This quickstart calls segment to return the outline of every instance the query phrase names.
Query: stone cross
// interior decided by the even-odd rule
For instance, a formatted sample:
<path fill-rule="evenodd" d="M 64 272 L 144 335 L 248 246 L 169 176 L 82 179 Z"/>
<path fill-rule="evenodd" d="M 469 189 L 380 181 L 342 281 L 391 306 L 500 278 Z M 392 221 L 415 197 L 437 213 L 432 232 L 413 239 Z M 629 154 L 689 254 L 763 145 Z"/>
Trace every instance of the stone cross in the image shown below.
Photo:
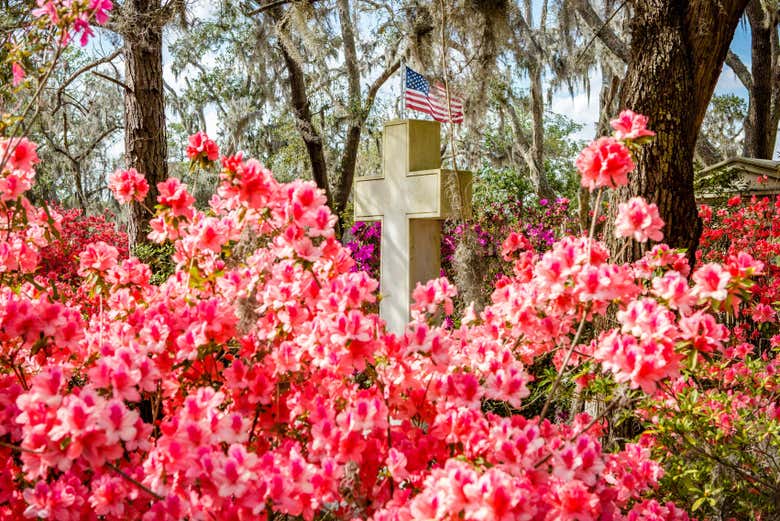
<path fill-rule="evenodd" d="M 380 294 L 380 314 L 391 332 L 402 333 L 410 317 L 411 293 L 418 282 L 425 282 L 440 276 L 441 260 L 441 220 L 461 214 L 465 217 L 470 216 L 471 200 L 471 173 L 441 169 L 440 124 L 434 121 L 410 120 L 394 120 L 385 124 L 383 137 L 382 174 L 356 177 L 354 189 L 355 221 L 381 221 Z"/>

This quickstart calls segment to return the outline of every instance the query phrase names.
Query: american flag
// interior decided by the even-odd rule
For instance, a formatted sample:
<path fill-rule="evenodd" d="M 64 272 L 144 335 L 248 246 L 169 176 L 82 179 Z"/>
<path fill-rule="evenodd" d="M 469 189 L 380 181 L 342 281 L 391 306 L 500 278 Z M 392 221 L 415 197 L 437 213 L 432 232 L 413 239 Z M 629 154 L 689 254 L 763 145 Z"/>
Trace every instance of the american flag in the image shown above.
<path fill-rule="evenodd" d="M 463 110 L 461 98 L 450 94 L 450 108 L 448 112 L 446 91 L 445 86 L 437 82 L 431 86 L 424 77 L 407 66 L 405 72 L 405 84 L 404 95 L 406 108 L 429 114 L 436 120 L 442 122 L 450 122 L 450 111 L 452 115 L 452 123 L 463 123 Z"/>

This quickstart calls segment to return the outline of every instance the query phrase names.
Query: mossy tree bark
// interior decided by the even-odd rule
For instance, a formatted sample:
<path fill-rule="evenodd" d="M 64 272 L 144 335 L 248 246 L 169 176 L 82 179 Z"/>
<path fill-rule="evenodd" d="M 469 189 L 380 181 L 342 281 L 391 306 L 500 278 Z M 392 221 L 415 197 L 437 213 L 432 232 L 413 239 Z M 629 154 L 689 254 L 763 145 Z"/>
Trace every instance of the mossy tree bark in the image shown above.
<path fill-rule="evenodd" d="M 748 88 L 750 92 L 748 114 L 745 122 L 744 155 L 762 159 L 772 159 L 778 123 L 774 116 L 778 112 L 772 110 L 773 83 L 776 81 L 773 61 L 778 52 L 772 48 L 773 32 L 776 41 L 777 29 L 759 0 L 752 0 L 745 11 L 751 27 L 751 73 Z"/>
<path fill-rule="evenodd" d="M 749 0 L 630 0 L 634 11 L 631 23 L 632 40 L 626 76 L 621 89 L 620 104 L 648 116 L 650 125 L 658 137 L 649 145 L 642 148 L 637 157 L 637 171 L 631 176 L 629 185 L 618 190 L 613 198 L 612 217 L 608 219 L 605 234 L 616 261 L 623 262 L 638 259 L 649 246 L 633 242 L 623 251 L 624 241 L 613 238 L 613 224 L 617 203 L 635 196 L 641 196 L 658 205 L 660 214 L 666 225 L 664 229 L 665 241 L 674 248 L 686 248 L 690 260 L 694 259 L 702 227 L 694 197 L 693 182 L 693 156 L 698 132 L 721 70 L 736 26 Z"/>
<path fill-rule="evenodd" d="M 134 168 L 146 176 L 150 188 L 144 203 L 147 208 L 154 208 L 158 194 L 156 185 L 167 178 L 168 174 L 162 56 L 162 30 L 167 18 L 161 11 L 160 0 L 127 0 L 122 6 L 122 16 L 127 26 L 122 32 L 124 40 L 125 75 L 125 155 L 127 168 Z M 131 209 L 131 216 L 128 233 L 131 247 L 146 240 L 149 221 L 152 217 L 143 205 L 133 202 Z"/>

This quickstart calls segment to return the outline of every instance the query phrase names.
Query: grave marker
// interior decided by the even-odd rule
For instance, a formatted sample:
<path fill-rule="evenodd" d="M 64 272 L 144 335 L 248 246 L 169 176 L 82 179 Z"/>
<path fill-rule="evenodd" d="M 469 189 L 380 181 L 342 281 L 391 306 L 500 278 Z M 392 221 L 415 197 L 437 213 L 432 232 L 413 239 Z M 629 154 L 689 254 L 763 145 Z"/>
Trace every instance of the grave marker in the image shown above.
<path fill-rule="evenodd" d="M 382 221 L 380 272 L 380 314 L 391 332 L 401 333 L 410 317 L 411 293 L 417 283 L 439 277 L 441 265 L 441 220 L 459 215 L 459 205 L 465 217 L 469 216 L 471 205 L 471 173 L 441 169 L 440 142 L 440 123 L 433 121 L 411 120 L 394 120 L 385 124 L 383 136 L 382 175 L 356 177 L 354 189 L 355 221 Z"/>

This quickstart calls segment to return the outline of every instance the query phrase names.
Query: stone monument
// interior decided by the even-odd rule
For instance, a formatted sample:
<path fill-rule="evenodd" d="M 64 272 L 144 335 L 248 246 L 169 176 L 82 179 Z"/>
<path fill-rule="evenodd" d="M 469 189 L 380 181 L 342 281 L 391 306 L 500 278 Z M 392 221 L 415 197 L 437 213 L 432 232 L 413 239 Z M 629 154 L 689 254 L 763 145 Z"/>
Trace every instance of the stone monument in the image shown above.
<path fill-rule="evenodd" d="M 418 282 L 423 282 L 440 277 L 441 259 L 441 221 L 446 218 L 471 215 L 471 173 L 442 169 L 440 123 L 434 121 L 412 120 L 393 120 L 384 125 L 381 174 L 356 177 L 354 189 L 355 221 L 382 221 L 380 271 L 380 314 L 391 332 L 402 333 L 410 317 L 411 293 Z"/>

